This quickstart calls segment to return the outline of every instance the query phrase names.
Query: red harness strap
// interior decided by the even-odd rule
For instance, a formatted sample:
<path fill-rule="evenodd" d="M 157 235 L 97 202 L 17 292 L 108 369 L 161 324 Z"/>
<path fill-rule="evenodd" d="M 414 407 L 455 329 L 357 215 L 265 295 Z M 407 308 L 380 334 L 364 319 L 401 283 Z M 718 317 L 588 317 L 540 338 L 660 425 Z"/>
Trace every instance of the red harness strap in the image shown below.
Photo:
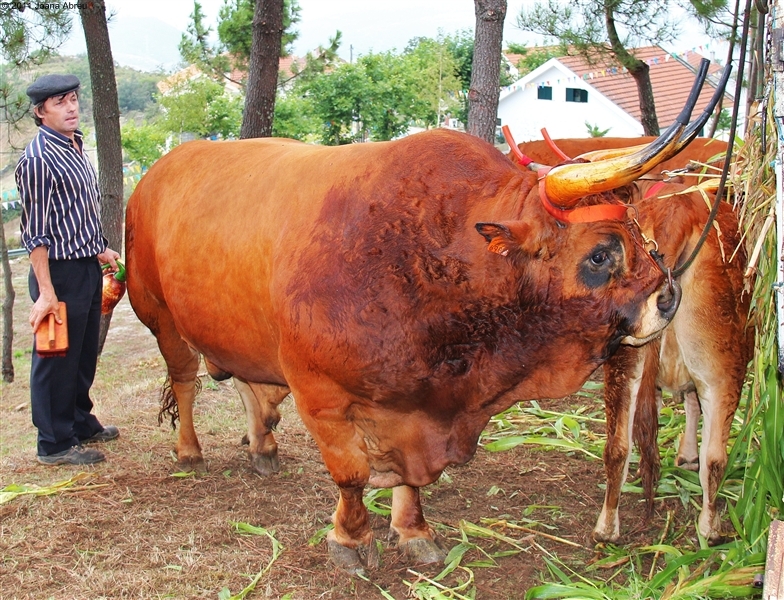
<path fill-rule="evenodd" d="M 502 126 L 502 131 L 505 139 L 510 148 L 510 150 L 519 164 L 526 167 L 534 161 L 531 158 L 523 154 L 515 142 L 508 125 Z"/>
<path fill-rule="evenodd" d="M 565 210 L 559 208 L 552 203 L 546 193 L 545 188 L 545 176 L 549 171 L 551 167 L 543 167 L 538 170 L 539 190 L 540 199 L 546 211 L 552 216 L 560 221 L 570 223 L 584 223 L 605 220 L 626 220 L 627 216 L 628 206 L 624 204 L 604 204 L 581 207 Z"/>
<path fill-rule="evenodd" d="M 645 194 L 643 198 L 650 198 L 657 194 L 665 185 L 665 181 L 658 181 L 653 185 L 651 186 Z"/>

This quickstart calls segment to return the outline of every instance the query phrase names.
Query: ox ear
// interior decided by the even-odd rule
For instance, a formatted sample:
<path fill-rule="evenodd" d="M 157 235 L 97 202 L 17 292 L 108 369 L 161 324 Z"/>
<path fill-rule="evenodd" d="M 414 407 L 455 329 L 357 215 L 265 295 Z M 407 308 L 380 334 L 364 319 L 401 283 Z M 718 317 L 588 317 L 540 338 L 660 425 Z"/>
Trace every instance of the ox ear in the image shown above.
<path fill-rule="evenodd" d="M 488 251 L 504 256 L 508 256 L 511 251 L 520 249 L 524 238 L 524 233 L 525 225 L 518 221 L 509 221 L 498 223 L 477 223 L 475 227 L 488 243 Z"/>

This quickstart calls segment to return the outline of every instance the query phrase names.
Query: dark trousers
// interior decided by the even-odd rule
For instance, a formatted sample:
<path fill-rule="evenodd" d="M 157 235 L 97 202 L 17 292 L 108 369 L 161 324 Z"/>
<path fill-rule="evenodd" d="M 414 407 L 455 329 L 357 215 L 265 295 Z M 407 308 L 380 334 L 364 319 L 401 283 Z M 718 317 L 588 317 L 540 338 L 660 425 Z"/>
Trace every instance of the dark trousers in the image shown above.
<path fill-rule="evenodd" d="M 95 257 L 72 260 L 49 260 L 49 267 L 52 281 L 58 300 L 66 303 L 69 349 L 64 357 L 38 357 L 34 343 L 30 381 L 33 425 L 38 429 L 38 455 L 52 454 L 68 449 L 104 429 L 92 413 L 93 406 L 89 392 L 94 379 L 97 363 L 101 305 L 102 275 L 98 261 Z M 31 267 L 29 277 L 30 297 L 35 301 L 39 296 L 38 282 Z"/>

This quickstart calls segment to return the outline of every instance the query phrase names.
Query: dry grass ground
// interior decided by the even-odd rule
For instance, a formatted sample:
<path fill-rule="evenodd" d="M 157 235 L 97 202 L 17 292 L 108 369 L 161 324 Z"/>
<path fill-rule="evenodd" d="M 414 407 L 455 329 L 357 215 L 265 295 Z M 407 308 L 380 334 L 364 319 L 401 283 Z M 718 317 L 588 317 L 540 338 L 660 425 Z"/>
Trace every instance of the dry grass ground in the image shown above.
<path fill-rule="evenodd" d="M 337 499 L 336 487 L 323 467 L 316 446 L 298 418 L 291 400 L 286 400 L 278 433 L 282 472 L 265 480 L 252 473 L 241 440 L 245 427 L 242 406 L 230 383 L 206 380 L 196 408 L 196 426 L 211 472 L 201 477 L 173 477 L 175 432 L 157 424 L 158 394 L 166 372 L 152 336 L 137 320 L 125 298 L 115 311 L 93 391 L 97 415 L 106 424 L 119 425 L 122 437 L 103 446 L 108 461 L 88 468 L 42 466 L 35 462 L 35 431 L 30 420 L 28 379 L 31 338 L 26 320 L 30 304 L 26 291 L 27 261 L 20 258 L 13 267 L 17 297 L 15 313 L 16 382 L 0 386 L 0 488 L 14 484 L 49 486 L 86 471 L 81 490 L 43 497 L 21 496 L 0 506 L 0 595 L 3 599 L 216 598 L 224 587 L 236 595 L 272 558 L 272 545 L 266 536 L 239 535 L 230 522 L 244 522 L 271 530 L 284 549 L 249 597 L 312 599 L 382 598 L 378 585 L 394 598 L 407 598 L 409 583 L 417 580 L 394 547 L 386 542 L 387 519 L 372 514 L 372 525 L 383 545 L 382 568 L 369 573 L 370 582 L 348 576 L 328 563 L 325 544 L 308 542 L 328 524 Z M 544 452 L 522 446 L 507 452 L 492 454 L 480 449 L 471 464 L 448 470 L 446 478 L 424 489 L 425 513 L 448 548 L 460 543 L 460 519 L 479 524 L 483 519 L 538 522 L 546 533 L 571 541 L 578 546 L 511 530 L 497 529 L 516 540 L 523 551 L 496 559 L 496 566 L 472 568 L 477 598 L 522 598 L 544 569 L 543 550 L 553 553 L 580 570 L 595 556 L 590 534 L 603 498 L 601 463 L 561 452 Z M 654 541 L 664 520 L 658 515 L 650 525 L 641 524 L 639 496 L 624 495 L 625 540 L 645 544 Z M 463 564 L 512 547 L 496 540 L 475 538 Z M 443 567 L 429 566 L 413 569 L 432 578 Z M 468 576 L 459 570 L 441 583 L 452 585 Z M 678 509 L 683 524 L 694 520 L 694 511 Z"/>

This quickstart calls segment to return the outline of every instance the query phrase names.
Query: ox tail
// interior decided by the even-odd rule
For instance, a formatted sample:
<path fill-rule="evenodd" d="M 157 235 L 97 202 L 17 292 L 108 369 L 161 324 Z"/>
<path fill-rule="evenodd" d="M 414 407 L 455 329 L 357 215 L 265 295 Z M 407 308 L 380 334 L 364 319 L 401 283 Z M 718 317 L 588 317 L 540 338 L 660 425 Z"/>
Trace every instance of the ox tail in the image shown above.
<path fill-rule="evenodd" d="M 639 450 L 640 456 L 639 468 L 641 477 L 647 512 L 647 519 L 653 515 L 655 491 L 660 475 L 660 457 L 658 445 L 658 422 L 659 410 L 656 383 L 659 366 L 659 350 L 660 342 L 657 340 L 647 345 L 644 349 L 645 354 L 643 372 L 638 393 L 633 428 L 633 438 Z"/>
<path fill-rule="evenodd" d="M 176 424 L 179 418 L 179 413 L 177 401 L 173 390 L 171 377 L 168 375 L 161 389 L 160 400 L 160 409 L 158 415 L 158 425 L 162 424 L 167 414 L 170 419 L 172 429 L 176 429 Z M 197 377 L 195 380 L 195 395 L 201 391 L 201 380 Z"/>

